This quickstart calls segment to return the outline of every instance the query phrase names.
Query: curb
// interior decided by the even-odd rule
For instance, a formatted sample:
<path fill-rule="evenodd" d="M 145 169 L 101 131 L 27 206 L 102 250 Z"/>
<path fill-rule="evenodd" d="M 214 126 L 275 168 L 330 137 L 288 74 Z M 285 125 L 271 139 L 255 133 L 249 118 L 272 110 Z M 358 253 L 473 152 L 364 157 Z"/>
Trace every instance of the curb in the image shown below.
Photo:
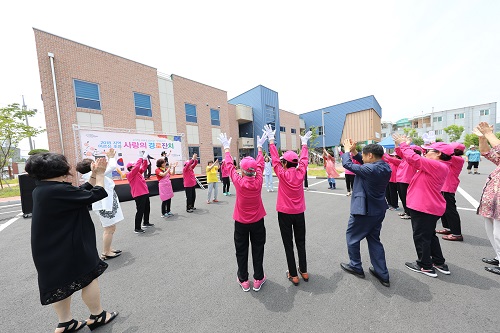
<path fill-rule="evenodd" d="M 10 198 L 4 198 L 0 199 L 0 200 L 5 199 L 5 201 L 0 201 L 0 207 L 14 204 L 19 204 L 21 203 L 20 199 L 17 199 L 17 197 L 14 197 Z"/>

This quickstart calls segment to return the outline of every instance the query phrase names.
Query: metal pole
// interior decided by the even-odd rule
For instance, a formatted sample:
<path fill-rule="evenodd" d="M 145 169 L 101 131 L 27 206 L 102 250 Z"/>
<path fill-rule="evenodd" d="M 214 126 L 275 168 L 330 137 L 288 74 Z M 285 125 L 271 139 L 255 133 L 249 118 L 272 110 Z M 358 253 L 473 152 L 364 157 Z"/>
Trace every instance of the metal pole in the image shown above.
<path fill-rule="evenodd" d="M 34 149 L 33 147 L 32 138 L 30 135 L 28 138 L 29 139 L 30 151 Z M 27 110 L 27 107 L 24 100 L 24 95 L 22 95 L 23 104 L 22 106 L 22 110 L 25 111 Z M 28 118 L 26 114 L 25 117 L 26 125 L 29 126 Z"/>
<path fill-rule="evenodd" d="M 61 120 L 60 111 L 59 107 L 57 90 L 55 73 L 54 66 L 54 54 L 49 52 L 48 55 L 50 59 L 51 68 L 53 83 L 55 98 L 56 109 L 58 122 L 60 140 L 61 148 L 61 152 L 64 156 L 64 147 L 62 131 Z"/>
<path fill-rule="evenodd" d="M 325 134 L 324 119 L 324 112 L 322 109 L 322 127 L 323 135 L 322 133 L 323 141 L 323 148 L 325 148 Z"/>

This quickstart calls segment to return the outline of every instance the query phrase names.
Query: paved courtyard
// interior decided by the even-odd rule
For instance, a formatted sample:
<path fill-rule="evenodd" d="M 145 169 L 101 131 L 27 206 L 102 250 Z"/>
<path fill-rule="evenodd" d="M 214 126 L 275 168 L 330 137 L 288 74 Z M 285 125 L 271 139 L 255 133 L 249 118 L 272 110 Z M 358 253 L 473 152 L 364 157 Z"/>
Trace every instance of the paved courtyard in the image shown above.
<path fill-rule="evenodd" d="M 206 191 L 197 190 L 196 213 L 185 213 L 185 194 L 177 191 L 172 203 L 173 218 L 161 219 L 159 197 L 151 197 L 153 227 L 141 236 L 133 233 L 134 202 L 122 203 L 126 219 L 118 224 L 114 246 L 124 251 L 120 257 L 109 261 L 109 269 L 100 277 L 104 309 L 120 311 L 120 315 L 112 325 L 101 328 L 98 332 L 405 332 L 439 331 L 450 332 L 498 332 L 500 325 L 498 313 L 500 277 L 485 271 L 481 258 L 494 256 L 481 219 L 476 214 L 472 202 L 457 192 L 457 204 L 462 219 L 464 242 L 440 242 L 452 274 L 434 279 L 405 269 L 404 262 L 416 259 L 410 221 L 398 219 L 397 212 L 388 211 L 383 226 L 381 238 L 385 246 L 388 266 L 391 277 L 391 288 L 385 288 L 369 273 L 364 280 L 345 273 L 338 265 L 348 260 L 345 237 L 350 198 L 345 196 L 345 182 L 337 179 L 337 190 L 328 190 L 326 180 L 310 179 L 310 191 L 306 192 L 307 255 L 310 280 L 294 287 L 285 277 L 286 262 L 275 210 L 277 192 L 262 191 L 266 212 L 267 243 L 265 248 L 264 267 L 268 280 L 259 292 L 243 292 L 236 282 L 236 263 L 234 251 L 232 214 L 235 197 L 220 196 L 218 204 L 206 204 Z M 50 306 L 41 306 L 38 299 L 37 278 L 30 251 L 30 220 L 21 218 L 0 230 L 0 332 L 53 332 L 58 319 Z M 463 170 L 461 188 L 475 200 L 479 200 L 487 175 L 495 167 L 489 161 L 480 164 L 481 175 L 468 175 Z M 75 318 L 84 320 L 89 314 L 80 297 L 80 292 L 73 296 L 72 310 Z M 365 273 L 370 265 L 366 242 L 361 245 Z M 2 212 L 20 210 L 20 205 L 0 206 Z M 94 214 L 99 247 L 102 229 Z M 0 226 L 8 221 L 0 214 Z"/>

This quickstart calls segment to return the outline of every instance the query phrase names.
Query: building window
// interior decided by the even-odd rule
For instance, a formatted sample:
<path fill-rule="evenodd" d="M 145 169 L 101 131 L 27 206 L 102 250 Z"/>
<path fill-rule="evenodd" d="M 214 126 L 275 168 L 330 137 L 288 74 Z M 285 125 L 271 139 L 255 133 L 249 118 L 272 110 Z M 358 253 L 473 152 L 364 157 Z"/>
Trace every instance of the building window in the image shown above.
<path fill-rule="evenodd" d="M 296 129 L 295 128 L 291 128 L 291 134 L 296 134 Z"/>
<path fill-rule="evenodd" d="M 321 136 L 323 135 L 323 126 L 318 126 L 318 135 Z"/>
<path fill-rule="evenodd" d="M 484 109 L 486 110 L 480 110 L 480 116 L 485 116 L 490 114 L 489 109 Z"/>
<path fill-rule="evenodd" d="M 186 121 L 186 122 L 197 123 L 197 118 L 196 105 L 185 103 Z"/>
<path fill-rule="evenodd" d="M 462 119 L 466 116 L 465 115 L 464 113 L 459 113 L 454 115 L 454 119 Z"/>
<path fill-rule="evenodd" d="M 280 132 L 281 132 L 285 133 L 286 132 L 286 128 L 284 126 L 280 126 Z"/>
<path fill-rule="evenodd" d="M 271 106 L 266 105 L 266 107 L 265 122 L 268 124 L 274 124 L 275 122 L 275 108 Z"/>
<path fill-rule="evenodd" d="M 188 146 L 188 157 L 190 160 L 195 152 L 198 156 L 197 159 L 199 164 L 200 162 L 200 160 L 199 147 Z"/>
<path fill-rule="evenodd" d="M 387 137 L 387 133 L 382 133 L 382 136 L 380 137 L 384 138 Z"/>
<path fill-rule="evenodd" d="M 220 115 L 219 110 L 214 109 L 210 109 L 211 119 L 211 125 L 218 126 L 220 126 Z"/>
<path fill-rule="evenodd" d="M 77 107 L 97 110 L 101 110 L 100 97 L 99 85 L 97 84 L 78 80 L 74 79 L 74 86 L 76 102 Z"/>
<path fill-rule="evenodd" d="M 213 147 L 213 151 L 214 159 L 218 159 L 220 163 L 221 160 L 222 161 L 223 158 L 222 153 L 222 148 L 220 147 Z"/>
<path fill-rule="evenodd" d="M 443 134 L 443 130 L 435 130 L 435 134 L 438 135 L 442 135 Z"/>
<path fill-rule="evenodd" d="M 135 112 L 137 116 L 143 116 L 152 117 L 151 101 L 151 97 L 148 95 L 138 93 L 134 93 Z"/>
<path fill-rule="evenodd" d="M 443 119 L 442 118 L 444 117 L 440 116 L 436 116 L 438 117 L 433 117 L 433 122 L 442 122 Z"/>

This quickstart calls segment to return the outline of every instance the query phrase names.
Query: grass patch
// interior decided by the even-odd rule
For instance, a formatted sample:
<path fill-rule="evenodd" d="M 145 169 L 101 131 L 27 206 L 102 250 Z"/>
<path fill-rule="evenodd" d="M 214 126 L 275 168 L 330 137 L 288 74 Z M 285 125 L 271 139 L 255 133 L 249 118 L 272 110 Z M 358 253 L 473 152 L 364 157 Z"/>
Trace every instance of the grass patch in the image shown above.
<path fill-rule="evenodd" d="M 0 198 L 5 198 L 9 197 L 20 196 L 20 191 L 19 186 L 9 188 L 9 187 L 6 186 L 2 189 L 0 189 Z"/>
<path fill-rule="evenodd" d="M 307 172 L 308 176 L 325 177 L 327 176 L 326 171 L 323 169 L 309 169 Z"/>
<path fill-rule="evenodd" d="M 2 182 L 4 184 L 17 184 L 19 183 L 19 179 L 17 178 L 13 178 L 15 179 L 3 179 Z"/>

